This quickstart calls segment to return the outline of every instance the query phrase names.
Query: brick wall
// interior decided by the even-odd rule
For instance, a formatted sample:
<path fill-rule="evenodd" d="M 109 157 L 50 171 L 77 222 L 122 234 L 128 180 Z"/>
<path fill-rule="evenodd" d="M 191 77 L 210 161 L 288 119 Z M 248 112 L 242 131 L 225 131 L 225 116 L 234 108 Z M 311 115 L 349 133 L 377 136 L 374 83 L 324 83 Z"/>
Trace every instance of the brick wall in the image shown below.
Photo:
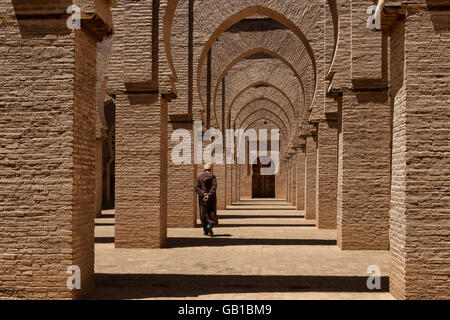
<path fill-rule="evenodd" d="M 292 156 L 292 161 L 291 165 L 292 171 L 292 194 L 291 201 L 293 206 L 296 207 L 297 205 L 297 178 L 296 180 L 297 174 L 297 157 L 295 152 Z"/>
<path fill-rule="evenodd" d="M 317 225 L 319 229 L 335 229 L 337 224 L 336 220 L 337 218 L 337 144 L 337 121 L 323 121 L 318 123 L 318 137 L 317 160 L 316 202 L 316 207 Z"/>
<path fill-rule="evenodd" d="M 32 28 L 32 21 L 16 21 L 11 2 L 1 2 L 0 12 L 12 17 L 1 24 L 0 51 L 4 61 L 0 73 L 0 197 L 0 271 L 0 297 L 42 299 L 68 299 L 83 296 L 93 285 L 93 235 L 95 208 L 94 172 L 95 164 L 95 97 L 96 51 L 95 42 L 80 30 L 73 34 L 66 28 L 65 20 L 55 22 L 51 25 L 42 25 L 42 29 Z M 67 287 L 67 268 L 73 264 L 81 267 L 82 291 L 70 291 Z"/>
<path fill-rule="evenodd" d="M 238 196 L 237 185 L 238 181 L 237 174 L 237 164 L 235 164 L 231 166 L 231 199 L 232 203 L 236 203 L 238 200 Z"/>
<path fill-rule="evenodd" d="M 217 206 L 218 210 L 224 210 L 226 205 L 225 192 L 226 179 L 225 174 L 225 165 L 215 165 L 213 169 L 213 172 L 216 176 L 217 180 Z"/>
<path fill-rule="evenodd" d="M 393 67 L 400 62 L 396 60 L 397 52 L 404 48 L 404 70 L 395 70 L 395 82 L 400 89 L 396 92 L 394 108 L 393 170 L 391 224 L 392 268 L 391 289 L 394 296 L 403 299 L 450 299 L 450 273 L 448 267 L 450 263 L 450 223 L 448 218 L 450 199 L 450 152 L 448 146 L 450 135 L 450 114 L 448 106 L 450 102 L 450 71 L 448 65 L 450 58 L 450 17 L 448 12 L 422 13 L 408 17 L 404 25 L 397 26 L 392 37 Z"/>
<path fill-rule="evenodd" d="M 317 156 L 316 152 L 317 148 L 317 137 L 313 136 L 308 136 L 306 139 L 306 150 L 305 173 L 306 178 L 305 189 L 305 213 L 306 219 L 316 219 L 316 180 L 317 160 Z"/>
<path fill-rule="evenodd" d="M 226 195 L 225 193 L 226 199 L 226 205 L 228 206 L 232 204 L 232 165 L 228 164 L 226 166 Z"/>
<path fill-rule="evenodd" d="M 194 227 L 196 224 L 196 216 L 198 197 L 195 191 L 195 183 L 197 179 L 197 167 L 195 164 L 175 165 L 169 157 L 168 178 L 168 227 L 173 228 L 185 228 Z M 181 129 L 187 130 L 191 133 L 192 140 L 191 142 L 193 146 L 193 136 L 192 123 L 172 122 L 169 125 L 169 136 L 170 138 L 174 130 Z M 175 142 L 169 142 L 169 155 L 171 155 L 173 149 L 180 141 Z M 191 150 L 191 157 L 190 161 L 193 161 L 194 154 Z"/>
<path fill-rule="evenodd" d="M 286 189 L 287 197 L 287 201 L 290 202 L 291 200 L 292 193 L 291 192 L 291 171 L 290 160 L 288 157 L 286 160 L 286 179 L 287 185 Z"/>
<path fill-rule="evenodd" d="M 339 145 L 338 200 L 338 244 L 341 249 L 362 249 L 386 250 L 389 248 L 389 234 L 390 164 L 390 111 L 387 91 L 364 91 L 355 93 L 347 90 L 343 96 L 339 137 Z"/>
<path fill-rule="evenodd" d="M 167 172 L 168 156 L 167 143 L 168 139 L 167 132 L 167 102 L 156 95 L 121 95 L 117 97 L 116 126 L 116 214 L 115 243 L 118 248 L 156 248 L 165 245 L 167 227 Z"/>
<path fill-rule="evenodd" d="M 297 161 L 296 176 L 297 182 L 296 195 L 297 199 L 296 202 L 297 206 L 297 210 L 302 211 L 305 209 L 305 153 L 305 148 L 297 148 L 296 153 L 297 151 Z"/>
<path fill-rule="evenodd" d="M 82 292 L 74 291 L 74 298 L 78 298 L 94 287 L 94 230 L 95 204 L 95 162 L 96 146 L 95 133 L 96 111 L 96 59 L 97 53 L 95 41 L 85 33 L 81 31 L 75 31 L 75 38 L 74 102 L 73 127 L 74 132 L 73 143 L 73 164 L 74 168 L 73 179 L 73 203 L 72 226 L 72 257 L 73 265 L 80 266 L 82 274 L 81 280 Z"/>
<path fill-rule="evenodd" d="M 284 162 L 280 160 L 280 167 L 279 172 L 276 176 L 275 181 L 276 187 L 275 185 L 276 198 L 279 199 L 287 199 L 286 188 L 287 184 L 286 177 L 286 166 Z"/>

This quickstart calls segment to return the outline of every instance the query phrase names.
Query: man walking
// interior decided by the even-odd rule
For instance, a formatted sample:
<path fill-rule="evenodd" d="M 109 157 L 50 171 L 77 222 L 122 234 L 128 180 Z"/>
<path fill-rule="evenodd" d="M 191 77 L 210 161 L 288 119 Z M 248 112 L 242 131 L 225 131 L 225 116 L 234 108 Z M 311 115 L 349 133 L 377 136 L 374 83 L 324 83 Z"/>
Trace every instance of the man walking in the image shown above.
<path fill-rule="evenodd" d="M 217 184 L 217 180 L 215 176 L 212 172 L 212 166 L 208 164 L 204 166 L 204 172 L 198 179 L 196 184 L 195 189 L 199 196 L 200 217 L 202 225 L 203 225 L 204 235 L 212 237 L 214 236 L 213 230 L 214 226 L 218 224 L 217 209 L 217 200 L 216 196 Z"/>

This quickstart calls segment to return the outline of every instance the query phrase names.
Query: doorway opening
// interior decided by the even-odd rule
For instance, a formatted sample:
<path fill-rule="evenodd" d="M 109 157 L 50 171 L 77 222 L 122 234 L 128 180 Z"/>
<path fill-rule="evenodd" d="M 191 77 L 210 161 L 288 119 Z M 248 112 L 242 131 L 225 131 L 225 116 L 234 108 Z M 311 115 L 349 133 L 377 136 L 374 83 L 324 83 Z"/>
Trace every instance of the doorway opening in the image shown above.
<path fill-rule="evenodd" d="M 262 175 L 262 169 L 266 168 L 270 168 L 273 164 L 273 160 L 269 158 L 265 157 L 259 157 L 256 162 L 252 167 L 252 198 L 257 199 L 265 198 L 263 199 L 275 198 L 275 175 Z"/>

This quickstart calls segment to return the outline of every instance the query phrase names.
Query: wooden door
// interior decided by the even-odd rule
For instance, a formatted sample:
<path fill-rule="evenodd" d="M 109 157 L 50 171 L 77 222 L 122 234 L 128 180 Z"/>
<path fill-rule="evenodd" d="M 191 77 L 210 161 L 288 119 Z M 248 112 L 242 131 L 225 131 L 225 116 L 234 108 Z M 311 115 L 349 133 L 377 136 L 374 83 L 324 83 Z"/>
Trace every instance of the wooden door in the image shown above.
<path fill-rule="evenodd" d="M 271 167 L 271 164 L 263 165 L 258 158 L 258 163 L 253 165 L 252 186 L 252 198 L 275 198 L 275 175 L 261 175 L 261 168 Z"/>

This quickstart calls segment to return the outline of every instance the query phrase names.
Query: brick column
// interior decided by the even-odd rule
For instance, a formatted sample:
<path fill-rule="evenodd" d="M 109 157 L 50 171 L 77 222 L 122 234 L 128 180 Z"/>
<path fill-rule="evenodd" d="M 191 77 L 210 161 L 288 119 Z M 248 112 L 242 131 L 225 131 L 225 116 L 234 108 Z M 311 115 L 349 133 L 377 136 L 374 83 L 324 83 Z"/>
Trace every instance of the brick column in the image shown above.
<path fill-rule="evenodd" d="M 230 206 L 232 203 L 232 165 L 227 164 L 225 167 L 226 169 L 225 175 L 226 179 L 226 191 L 225 189 L 226 197 L 226 206 Z"/>
<path fill-rule="evenodd" d="M 305 210 L 305 155 L 305 146 L 296 148 L 297 157 L 296 158 L 296 181 L 297 179 L 296 198 L 297 198 L 296 203 L 297 210 L 301 211 Z"/>
<path fill-rule="evenodd" d="M 217 181 L 217 209 L 220 210 L 224 210 L 226 206 L 226 169 L 225 165 L 214 165 L 213 173 L 216 175 Z"/>
<path fill-rule="evenodd" d="M 336 229 L 337 225 L 337 145 L 337 120 L 327 120 L 318 122 L 317 174 L 316 189 L 316 205 L 317 227 L 320 229 Z"/>
<path fill-rule="evenodd" d="M 305 215 L 306 219 L 312 220 L 316 219 L 316 175 L 317 165 L 316 167 L 317 157 L 316 151 L 317 147 L 316 136 L 310 136 L 312 135 L 306 137 L 306 147 L 305 170 Z"/>
<path fill-rule="evenodd" d="M 247 165 L 242 165 L 240 171 L 241 171 L 240 178 L 240 194 L 242 198 L 251 198 L 252 196 L 252 178 L 251 174 L 252 170 L 248 171 L 249 166 L 251 170 L 251 166 Z"/>
<path fill-rule="evenodd" d="M 158 95 L 136 94 L 118 96 L 116 116 L 116 216 L 115 243 L 117 248 L 158 248 L 164 246 L 167 236 L 167 189 L 168 143 L 167 125 L 168 121 L 167 110 L 167 100 Z"/>
<path fill-rule="evenodd" d="M 449 90 L 450 76 L 449 64 L 450 54 L 449 11 L 439 12 L 434 11 L 408 16 L 405 22 L 397 25 L 391 37 L 391 94 L 393 105 L 393 143 L 392 192 L 390 218 L 390 238 L 392 261 L 390 284 L 391 293 L 398 299 L 450 299 L 450 221 L 449 217 L 450 197 L 450 151 L 449 147 L 450 135 L 450 94 Z"/>
<path fill-rule="evenodd" d="M 176 165 L 169 159 L 168 176 L 168 206 L 167 219 L 169 228 L 190 228 L 195 227 L 196 221 L 198 197 L 194 188 L 198 173 L 196 164 L 190 164 Z M 178 129 L 187 130 L 192 138 L 191 142 L 193 147 L 194 140 L 193 122 L 189 120 L 185 121 L 176 121 L 171 118 L 168 128 L 169 130 L 169 142 L 173 131 Z M 179 141 L 169 143 L 169 157 L 171 156 L 172 150 L 179 142 Z M 191 149 L 191 155 L 194 155 L 193 149 Z"/>
<path fill-rule="evenodd" d="M 42 0 L 37 13 L 32 5 L 14 8 L 10 1 L 1 1 L 0 11 L 10 18 L 1 29 L 2 39 L 0 46 L 2 61 L 0 71 L 0 263 L 0 298 L 27 299 L 74 299 L 83 297 L 94 285 L 94 229 L 95 207 L 95 160 L 96 146 L 95 133 L 96 111 L 96 40 L 83 30 L 67 30 L 65 18 L 48 23 L 44 20 L 35 21 L 32 15 L 49 12 L 58 13 L 55 5 Z M 67 271 L 70 266 L 78 266 L 81 271 L 81 289 L 69 290 L 67 286 L 68 275 Z M 23 14 L 31 14 L 30 18 L 14 20 Z M 63 6 L 61 13 L 66 12 Z"/>
<path fill-rule="evenodd" d="M 287 170 L 286 168 L 287 176 L 287 200 L 290 204 L 291 202 L 291 195 L 292 197 L 291 188 L 291 161 L 290 157 L 287 161 Z"/>
<path fill-rule="evenodd" d="M 297 178 L 296 180 L 297 172 L 297 162 L 296 151 L 291 151 L 293 152 L 291 156 L 291 202 L 294 207 L 296 207 L 297 203 Z"/>
<path fill-rule="evenodd" d="M 237 165 L 236 168 L 236 201 L 240 201 L 241 195 L 240 184 L 241 186 L 241 165 Z"/>
<path fill-rule="evenodd" d="M 231 167 L 231 193 L 232 197 L 231 199 L 232 203 L 236 203 L 237 201 L 237 189 L 238 191 L 237 184 L 237 164 L 233 164 Z"/>
<path fill-rule="evenodd" d="M 338 178 L 338 227 L 338 246 L 343 249 L 358 250 L 387 250 L 389 246 L 389 214 L 390 182 L 390 108 L 387 99 L 387 91 L 367 91 L 355 92 L 345 91 L 339 109 L 339 155 Z"/>
<path fill-rule="evenodd" d="M 103 164 L 103 147 L 104 139 L 96 139 L 96 149 L 95 172 L 95 196 L 96 194 L 95 207 L 96 217 L 100 217 L 102 213 L 103 197 L 103 169 L 104 171 Z"/>
<path fill-rule="evenodd" d="M 286 184 L 287 186 L 286 177 L 286 165 L 285 161 L 280 161 L 280 166 L 278 174 L 276 176 L 276 198 L 281 199 L 287 199 L 286 190 Z"/>

